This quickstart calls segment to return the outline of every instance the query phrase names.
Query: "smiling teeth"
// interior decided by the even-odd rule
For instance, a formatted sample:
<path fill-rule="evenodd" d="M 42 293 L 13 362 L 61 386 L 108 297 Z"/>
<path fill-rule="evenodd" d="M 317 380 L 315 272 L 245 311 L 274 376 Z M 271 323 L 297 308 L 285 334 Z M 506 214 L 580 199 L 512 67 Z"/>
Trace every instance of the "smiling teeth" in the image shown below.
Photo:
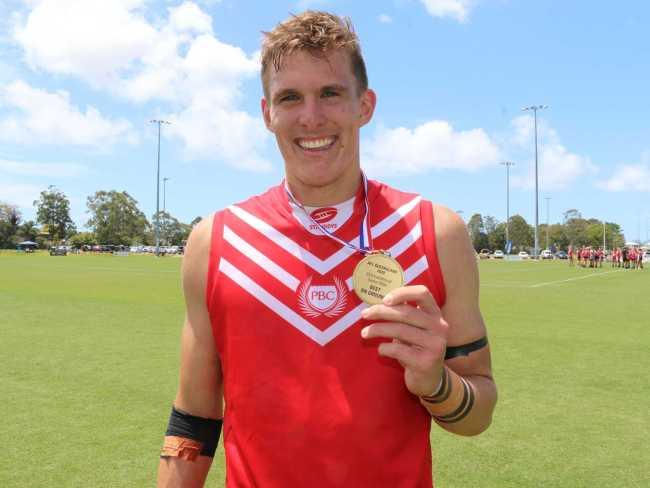
<path fill-rule="evenodd" d="M 317 149 L 325 147 L 329 145 L 334 142 L 334 137 L 327 137 L 329 138 L 324 138 L 312 140 L 303 140 L 299 141 L 299 145 L 303 148 L 308 149 Z"/>

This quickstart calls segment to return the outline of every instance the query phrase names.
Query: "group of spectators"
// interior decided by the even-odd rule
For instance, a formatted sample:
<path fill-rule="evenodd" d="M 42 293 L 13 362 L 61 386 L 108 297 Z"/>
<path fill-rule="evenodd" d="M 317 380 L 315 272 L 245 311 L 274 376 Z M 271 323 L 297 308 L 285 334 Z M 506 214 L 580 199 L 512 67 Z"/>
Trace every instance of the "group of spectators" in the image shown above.
<path fill-rule="evenodd" d="M 597 268 L 601 267 L 608 256 L 604 250 L 600 247 L 583 246 L 579 248 L 575 248 L 569 245 L 568 254 L 569 266 L 574 266 L 576 263 L 583 268 Z M 627 246 L 623 247 L 618 247 L 611 251 L 609 255 L 611 267 L 616 267 L 628 269 L 643 269 L 643 261 L 644 251 L 640 247 L 634 246 Z"/>
<path fill-rule="evenodd" d="M 643 269 L 643 261 L 644 251 L 638 247 L 625 247 L 614 249 L 612 253 L 611 262 L 612 267 L 616 267 L 628 269 Z"/>

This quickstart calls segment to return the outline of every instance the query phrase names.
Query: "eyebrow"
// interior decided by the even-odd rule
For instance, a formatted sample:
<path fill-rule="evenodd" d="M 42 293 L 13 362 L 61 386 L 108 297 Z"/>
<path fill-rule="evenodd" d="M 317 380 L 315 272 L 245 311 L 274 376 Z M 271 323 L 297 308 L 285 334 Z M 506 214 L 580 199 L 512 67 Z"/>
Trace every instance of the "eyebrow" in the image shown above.
<path fill-rule="evenodd" d="M 342 85 L 336 84 L 332 84 L 334 85 L 327 85 L 321 88 L 321 91 L 331 90 L 340 92 L 344 92 L 348 91 L 348 88 Z"/>

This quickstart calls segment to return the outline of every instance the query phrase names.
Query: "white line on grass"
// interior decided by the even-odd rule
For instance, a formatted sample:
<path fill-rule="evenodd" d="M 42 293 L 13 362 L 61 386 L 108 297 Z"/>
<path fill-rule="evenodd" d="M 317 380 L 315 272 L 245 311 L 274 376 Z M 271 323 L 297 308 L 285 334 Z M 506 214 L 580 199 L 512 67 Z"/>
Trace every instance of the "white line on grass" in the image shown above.
<path fill-rule="evenodd" d="M 512 281 L 514 282 L 491 282 L 485 283 L 481 282 L 480 285 L 482 287 L 494 287 L 501 288 L 520 287 L 524 287 L 528 285 L 528 283 L 526 282 L 516 282 Z"/>
<path fill-rule="evenodd" d="M 558 284 L 571 281 L 585 279 L 594 277 L 601 276 L 612 273 L 617 273 L 623 270 L 612 270 L 614 271 L 605 272 L 583 276 L 565 279 L 556 281 L 540 283 L 533 285 L 528 286 L 531 288 L 536 288 L 549 285 Z"/>

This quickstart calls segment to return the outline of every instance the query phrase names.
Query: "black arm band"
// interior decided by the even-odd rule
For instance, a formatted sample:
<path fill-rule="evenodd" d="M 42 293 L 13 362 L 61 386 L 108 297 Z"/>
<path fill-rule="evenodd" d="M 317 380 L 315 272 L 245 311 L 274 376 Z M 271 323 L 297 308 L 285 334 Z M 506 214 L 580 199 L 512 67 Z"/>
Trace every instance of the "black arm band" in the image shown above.
<path fill-rule="evenodd" d="M 485 336 L 476 341 L 469 343 L 457 346 L 448 346 L 446 350 L 445 356 L 445 360 L 461 356 L 467 356 L 471 353 L 484 347 L 487 346 L 488 342 L 487 337 Z"/>
<path fill-rule="evenodd" d="M 200 455 L 204 456 L 213 457 L 220 437 L 222 426 L 222 419 L 211 419 L 194 416 L 173 407 L 170 417 L 168 426 L 165 435 L 191 439 L 201 443 L 202 447 Z"/>

